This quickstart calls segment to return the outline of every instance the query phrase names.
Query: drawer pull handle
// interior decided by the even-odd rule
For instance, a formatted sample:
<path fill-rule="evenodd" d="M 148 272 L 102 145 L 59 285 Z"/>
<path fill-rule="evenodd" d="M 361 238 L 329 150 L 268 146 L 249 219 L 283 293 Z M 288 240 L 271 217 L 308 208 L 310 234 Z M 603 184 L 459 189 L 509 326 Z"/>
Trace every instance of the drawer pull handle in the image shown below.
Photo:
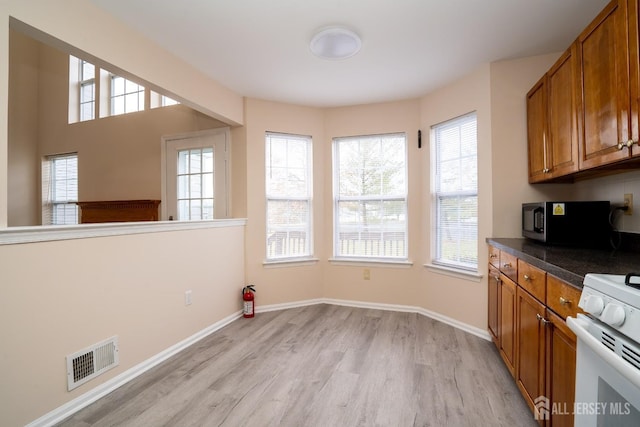
<path fill-rule="evenodd" d="M 512 267 L 511 263 L 506 263 L 502 266 L 505 268 L 510 268 Z"/>
<path fill-rule="evenodd" d="M 524 276 L 523 276 L 525 281 L 530 281 L 531 279 L 531 277 L 526 274 L 524 274 Z"/>
<path fill-rule="evenodd" d="M 560 297 L 559 300 L 561 305 L 567 305 L 571 304 L 571 301 L 567 299 L 563 298 L 565 297 Z"/>
<path fill-rule="evenodd" d="M 497 254 L 492 253 L 491 255 L 490 253 L 490 258 L 495 259 L 493 258 L 497 258 Z"/>

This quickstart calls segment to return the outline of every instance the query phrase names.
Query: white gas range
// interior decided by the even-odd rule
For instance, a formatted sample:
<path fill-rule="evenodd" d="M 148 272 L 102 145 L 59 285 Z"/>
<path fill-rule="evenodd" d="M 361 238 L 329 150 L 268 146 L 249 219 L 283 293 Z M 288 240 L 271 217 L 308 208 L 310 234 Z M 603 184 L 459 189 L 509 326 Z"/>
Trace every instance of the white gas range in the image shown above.
<path fill-rule="evenodd" d="M 575 423 L 576 427 L 609 425 L 622 426 L 640 426 L 640 274 L 617 275 L 601 274 L 586 274 L 579 305 L 587 314 L 578 314 L 576 318 L 568 317 L 567 324 L 576 334 L 578 338 L 576 365 L 576 391 L 574 411 Z"/>

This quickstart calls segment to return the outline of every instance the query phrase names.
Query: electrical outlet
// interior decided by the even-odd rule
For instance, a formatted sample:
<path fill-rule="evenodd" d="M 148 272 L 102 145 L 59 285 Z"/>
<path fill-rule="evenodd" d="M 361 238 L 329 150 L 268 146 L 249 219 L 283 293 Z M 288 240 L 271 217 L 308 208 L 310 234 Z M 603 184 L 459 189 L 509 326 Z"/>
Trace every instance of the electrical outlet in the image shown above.
<path fill-rule="evenodd" d="M 192 303 L 192 292 L 191 290 L 187 290 L 185 293 L 185 306 L 191 305 Z"/>
<path fill-rule="evenodd" d="M 627 210 L 623 212 L 626 215 L 632 215 L 633 211 L 633 194 L 631 193 L 627 193 L 625 194 L 624 195 L 624 204 L 627 208 Z"/>
<path fill-rule="evenodd" d="M 370 270 L 368 269 L 364 269 L 363 274 L 364 281 L 365 280 L 370 280 Z"/>

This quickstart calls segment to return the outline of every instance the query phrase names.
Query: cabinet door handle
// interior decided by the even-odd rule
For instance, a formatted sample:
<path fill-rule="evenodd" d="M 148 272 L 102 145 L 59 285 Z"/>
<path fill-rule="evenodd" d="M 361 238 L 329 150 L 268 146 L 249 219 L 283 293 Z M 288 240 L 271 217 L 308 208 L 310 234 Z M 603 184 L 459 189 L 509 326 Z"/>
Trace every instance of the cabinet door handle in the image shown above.
<path fill-rule="evenodd" d="M 629 140 L 626 142 L 626 146 L 629 148 L 631 148 L 635 142 L 633 140 Z"/>
<path fill-rule="evenodd" d="M 493 277 L 498 284 L 500 281 L 500 277 L 497 275 L 495 276 L 493 276 Z"/>
<path fill-rule="evenodd" d="M 538 313 L 536 315 L 538 321 L 541 321 L 545 326 L 550 323 L 552 322 L 546 319 Z"/>
<path fill-rule="evenodd" d="M 561 296 L 560 298 L 559 296 L 559 301 L 561 305 L 567 305 L 571 304 L 571 301 Z"/>
<path fill-rule="evenodd" d="M 626 144 L 622 142 L 619 142 L 617 145 L 618 150 L 622 150 L 625 146 Z"/>
<path fill-rule="evenodd" d="M 531 279 L 531 277 L 526 274 L 523 275 L 523 276 L 526 281 L 530 281 Z"/>

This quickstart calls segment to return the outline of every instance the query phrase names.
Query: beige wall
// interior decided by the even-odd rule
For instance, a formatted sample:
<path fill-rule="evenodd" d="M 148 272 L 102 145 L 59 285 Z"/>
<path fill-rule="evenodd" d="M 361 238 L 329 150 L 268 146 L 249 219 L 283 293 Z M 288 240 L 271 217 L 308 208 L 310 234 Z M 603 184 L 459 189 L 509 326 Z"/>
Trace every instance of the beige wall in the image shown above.
<path fill-rule="evenodd" d="M 68 106 L 69 54 L 36 41 L 17 31 L 11 31 L 11 67 L 9 104 L 12 112 L 9 121 L 9 142 L 10 188 L 8 194 L 9 226 L 41 224 L 39 188 L 41 159 L 49 155 L 77 152 L 79 161 L 79 201 L 138 199 L 161 199 L 161 136 L 181 134 L 225 126 L 225 124 L 183 105 L 152 109 L 135 113 L 68 124 Z M 35 73 L 36 82 L 28 81 L 28 72 Z M 35 66 L 27 69 L 31 62 Z"/>
<path fill-rule="evenodd" d="M 239 310 L 241 306 L 239 295 L 244 282 L 244 226 L 204 229 L 16 245 L 0 246 L 0 379 L 0 423 L 4 426 L 21 426 L 37 418 Z M 65 356 L 108 338 L 118 334 L 120 366 L 70 392 L 66 391 Z M 184 292 L 192 290 L 193 304 L 185 307 Z"/>
<path fill-rule="evenodd" d="M 483 65 L 465 77 L 422 98 L 421 103 L 421 125 L 426 136 L 426 149 L 424 153 L 421 178 L 425 185 L 422 195 L 424 217 L 431 219 L 420 232 L 423 237 L 423 262 L 428 263 L 432 258 L 430 243 L 435 222 L 432 218 L 433 208 L 430 193 L 430 184 L 431 172 L 430 167 L 431 127 L 439 123 L 475 111 L 477 116 L 478 148 L 478 258 L 479 272 L 483 273 L 487 258 L 486 251 L 485 238 L 491 235 L 492 225 L 490 221 L 492 205 L 491 175 L 492 161 L 490 154 L 492 140 L 490 92 L 490 69 L 488 65 Z M 487 298 L 486 276 L 479 282 L 475 280 L 463 280 L 428 270 L 422 272 L 421 282 L 424 301 L 423 307 L 484 330 L 486 326 L 487 310 L 486 302 Z"/>
<path fill-rule="evenodd" d="M 491 149 L 492 162 L 493 222 L 493 237 L 521 237 L 521 203 L 572 198 L 572 186 L 568 184 L 528 184 L 526 109 L 526 94 L 531 88 L 553 64 L 560 54 L 558 53 L 515 60 L 495 62 L 491 64 L 491 104 L 492 112 L 491 123 L 493 143 Z"/>
<path fill-rule="evenodd" d="M 247 99 L 245 104 L 246 158 L 246 205 L 248 221 L 247 228 L 246 255 L 246 272 L 247 282 L 257 286 L 256 304 L 261 305 L 291 302 L 318 298 L 322 296 L 323 270 L 326 258 L 320 256 L 320 261 L 311 265 L 278 267 L 262 265 L 266 257 L 266 248 L 265 237 L 266 233 L 265 170 L 265 132 L 269 131 L 312 136 L 313 145 L 313 190 L 314 254 L 325 254 L 325 242 L 323 237 L 331 228 L 323 214 L 326 201 L 325 177 L 327 172 L 325 168 L 326 160 L 324 147 L 325 137 L 323 122 L 324 113 L 321 109 L 302 107 L 252 99 Z"/>
<path fill-rule="evenodd" d="M 520 233 L 519 203 L 536 199 L 568 196 L 575 186 L 530 186 L 527 182 L 525 93 L 559 55 L 550 55 L 484 65 L 463 78 L 419 99 L 331 109 L 310 108 L 250 99 L 244 100 L 150 43 L 85 0 L 68 0 L 63 8 L 47 0 L 12 0 L 0 3 L 0 80 L 0 99 L 8 99 L 8 16 L 12 16 L 59 39 L 58 46 L 73 46 L 163 88 L 189 104 L 228 123 L 245 123 L 232 131 L 232 204 L 235 214 L 249 217 L 245 232 L 243 227 L 0 246 L 0 377 L 6 380 L 0 390 L 0 410 L 2 425 L 23 425 L 238 309 L 238 288 L 247 282 L 257 285 L 257 306 L 299 301 L 324 297 L 368 302 L 417 306 L 480 329 L 486 329 L 486 278 L 478 281 L 449 276 L 423 267 L 431 258 L 431 222 L 429 130 L 432 125 L 474 110 L 478 113 L 479 173 L 479 265 L 482 273 L 487 260 L 485 238 L 489 236 L 517 237 Z M 409 255 L 413 265 L 398 267 L 328 263 L 332 253 L 331 137 L 380 133 L 407 132 L 409 157 Z M 320 261 L 307 265 L 265 268 L 264 133 L 268 131 L 312 135 L 314 143 L 314 249 Z M 121 367 L 69 393 L 65 391 L 63 356 L 114 334 L 121 336 Z M 0 103 L 0 229 L 7 225 L 7 103 Z M 75 141 L 87 141 L 86 124 L 78 124 L 73 129 Z M 184 307 L 184 290 L 193 290 L 194 305 Z M 417 129 L 423 130 L 423 149 L 417 149 Z M 123 133 L 104 131 L 111 142 L 122 137 Z M 188 276 L 179 276 L 177 266 L 190 265 Z M 363 280 L 363 268 L 370 268 L 371 280 Z M 122 127 L 131 132 L 132 115 Z M 67 273 L 70 258 L 75 261 L 71 274 Z M 90 315 L 91 321 L 77 322 L 77 318 Z M 144 164 L 144 153 L 135 153 Z M 95 156 L 112 154 L 98 151 Z"/>
<path fill-rule="evenodd" d="M 12 58 L 10 72 L 9 99 L 13 100 L 9 105 L 8 119 L 11 124 L 8 129 L 8 139 L 13 142 L 8 146 L 8 156 L 10 160 L 8 164 L 8 224 L 16 226 L 36 225 L 40 223 L 39 207 L 40 195 L 39 189 L 38 132 L 38 111 L 39 43 L 18 33 L 12 32 L 11 36 L 10 53 Z"/>
<path fill-rule="evenodd" d="M 10 18 L 15 18 L 10 25 L 43 41 L 54 44 L 63 50 L 91 56 L 98 63 L 126 76 L 138 76 L 149 88 L 162 90 L 201 112 L 231 125 L 244 123 L 242 97 L 207 77 L 183 61 L 154 44 L 88 1 L 84 0 L 67 0 L 64 7 L 47 0 L 6 0 L 0 4 L 0 40 L 0 99 L 8 100 L 9 38 Z M 7 225 L 7 194 L 8 184 L 6 171 L 8 167 L 7 154 L 7 101 L 0 103 L 0 229 Z"/>
<path fill-rule="evenodd" d="M 0 379 L 0 424 L 8 426 L 24 425 L 240 309 L 239 290 L 244 284 L 244 227 L 235 227 L 0 246 Z M 0 231 L 8 225 L 8 142 L 9 18 L 13 17 L 41 30 L 44 34 L 14 22 L 15 27 L 65 49 L 74 47 L 127 75 L 137 75 L 151 88 L 159 88 L 203 112 L 232 125 L 244 122 L 242 98 L 151 43 L 85 0 L 67 0 L 64 5 L 46 0 L 8 0 L 0 3 L 0 88 Z M 115 334 L 120 336 L 120 366 L 71 392 L 66 392 L 65 356 Z M 95 139 L 86 135 L 81 123 L 73 129 L 78 140 Z M 193 305 L 184 307 L 184 293 L 189 288 L 193 293 Z M 123 135 L 117 132 L 106 136 L 112 142 Z M 23 124 L 17 136 L 32 128 L 30 124 Z M 148 153 L 134 153 L 144 161 Z M 192 122 L 195 116 L 187 114 L 183 118 Z M 16 180 L 11 182 L 12 193 L 17 187 Z M 58 110 L 66 114 L 66 104 Z M 25 109 L 21 105 L 11 115 Z M 35 135 L 29 134 L 24 138 L 32 140 Z M 141 181 L 149 178 L 136 176 Z"/>
<path fill-rule="evenodd" d="M 328 109 L 326 113 L 326 137 L 323 145 L 326 161 L 324 165 L 325 199 L 324 216 L 328 233 L 324 234 L 325 247 L 324 258 L 333 257 L 333 236 L 331 232 L 333 226 L 332 161 L 332 138 L 347 136 L 402 132 L 406 133 L 407 141 L 408 173 L 408 200 L 409 258 L 413 262 L 413 266 L 393 267 L 381 265 L 346 265 L 331 263 L 326 266 L 324 274 L 324 296 L 328 298 L 403 305 L 420 305 L 414 298 L 419 289 L 418 272 L 422 269 L 421 264 L 425 261 L 422 257 L 420 231 L 426 224 L 421 214 L 420 197 L 424 187 L 419 173 L 423 165 L 421 160 L 425 147 L 420 151 L 417 147 L 417 132 L 420 127 L 420 104 L 418 99 L 378 104 Z M 370 269 L 370 280 L 364 280 L 364 268 Z"/>

